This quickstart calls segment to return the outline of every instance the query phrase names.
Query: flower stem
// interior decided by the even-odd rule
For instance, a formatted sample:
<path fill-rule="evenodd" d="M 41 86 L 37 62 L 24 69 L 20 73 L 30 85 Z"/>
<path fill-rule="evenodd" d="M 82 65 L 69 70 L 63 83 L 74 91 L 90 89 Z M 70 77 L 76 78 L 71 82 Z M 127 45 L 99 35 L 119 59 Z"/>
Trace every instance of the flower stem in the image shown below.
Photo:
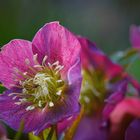
<path fill-rule="evenodd" d="M 44 137 L 43 132 L 40 132 L 39 135 L 38 135 L 41 140 L 45 140 Z"/>
<path fill-rule="evenodd" d="M 52 125 L 51 128 L 51 129 L 46 140 L 52 140 L 53 138 L 53 136 L 55 136 L 55 139 L 58 140 L 58 136 L 57 127 L 57 123 L 56 125 Z M 55 134 L 56 135 L 54 135 L 54 134 Z"/>
<path fill-rule="evenodd" d="M 52 127 L 54 127 L 56 140 L 58 140 L 58 133 L 57 128 L 57 124 Z"/>

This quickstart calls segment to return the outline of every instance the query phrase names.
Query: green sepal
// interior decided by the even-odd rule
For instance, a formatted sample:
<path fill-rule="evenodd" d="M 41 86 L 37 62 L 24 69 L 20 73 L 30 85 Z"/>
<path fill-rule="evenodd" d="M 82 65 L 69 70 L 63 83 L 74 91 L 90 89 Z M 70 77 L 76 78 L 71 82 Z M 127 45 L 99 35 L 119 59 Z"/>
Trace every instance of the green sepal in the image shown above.
<path fill-rule="evenodd" d="M 15 136 L 14 140 L 21 140 L 22 134 L 23 134 L 24 126 L 24 121 L 22 120 L 20 124 L 19 130 L 18 131 L 16 135 Z"/>
<path fill-rule="evenodd" d="M 54 126 L 51 126 L 51 127 L 44 130 L 45 131 L 40 132 L 38 136 L 36 136 L 32 133 L 29 133 L 28 138 L 29 136 L 29 140 L 57 140 L 56 134 L 55 131 L 56 131 Z"/>
<path fill-rule="evenodd" d="M 2 94 L 6 89 L 1 83 L 0 86 L 0 94 Z"/>
<path fill-rule="evenodd" d="M 81 109 L 80 113 L 70 127 L 68 128 L 63 137 L 62 140 L 72 140 L 76 132 L 78 126 L 84 114 L 84 108 L 81 108 Z"/>
<path fill-rule="evenodd" d="M 120 51 L 112 55 L 111 58 L 113 62 L 121 64 L 126 70 L 137 58 L 138 60 L 139 54 L 140 53 L 138 49 L 132 48 L 131 49 L 124 51 Z"/>

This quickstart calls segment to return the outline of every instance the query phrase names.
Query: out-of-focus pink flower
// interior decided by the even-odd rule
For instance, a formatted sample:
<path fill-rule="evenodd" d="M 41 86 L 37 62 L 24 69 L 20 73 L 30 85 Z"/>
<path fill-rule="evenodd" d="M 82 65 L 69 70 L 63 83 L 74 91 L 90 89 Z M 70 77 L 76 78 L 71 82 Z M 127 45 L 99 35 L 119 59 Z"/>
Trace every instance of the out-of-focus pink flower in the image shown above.
<path fill-rule="evenodd" d="M 136 140 L 133 135 L 135 135 L 133 134 L 139 135 L 137 128 L 140 128 L 140 123 L 139 121 L 135 121 L 140 115 L 138 109 L 140 106 L 139 93 L 140 95 L 140 85 L 136 80 L 129 76 L 125 78 L 127 79 L 122 80 L 116 89 L 116 91 L 109 96 L 107 100 L 106 98 L 106 104 L 103 111 L 103 126 L 105 123 L 105 127 L 109 130 L 108 135 L 109 136 L 108 140 Z M 130 125 L 131 121 L 133 123 Z M 130 131 L 131 129 L 132 131 L 132 132 Z"/>
<path fill-rule="evenodd" d="M 11 127 L 16 130 L 19 128 L 21 121 L 24 121 L 24 132 L 29 132 L 33 131 L 37 134 L 41 131 L 48 127 L 57 123 L 65 119 L 78 112 L 80 107 L 78 101 L 80 92 L 81 82 L 80 52 L 80 44 L 77 38 L 72 33 L 62 26 L 57 22 L 53 22 L 47 24 L 40 29 L 36 34 L 32 42 L 20 39 L 16 39 L 11 41 L 3 47 L 0 53 L 0 82 L 9 89 L 0 95 L 0 118 Z"/>
<path fill-rule="evenodd" d="M 93 67 L 95 70 L 100 71 L 104 74 L 107 79 L 113 79 L 113 78 L 122 74 L 123 68 L 119 65 L 112 62 L 100 49 L 96 47 L 95 43 L 92 42 L 85 38 L 81 37 L 79 37 L 79 42 L 80 40 L 82 50 L 81 53 L 81 59 L 83 67 L 83 69 L 90 69 L 90 67 Z"/>
<path fill-rule="evenodd" d="M 140 48 L 140 27 L 135 25 L 131 25 L 130 30 L 130 40 L 132 47 L 136 48 Z"/>
<path fill-rule="evenodd" d="M 138 140 L 140 136 L 139 130 L 140 126 L 140 119 L 139 121 L 137 120 L 136 122 L 136 119 L 140 118 L 140 99 L 135 97 L 127 97 L 119 103 L 117 105 L 114 109 L 110 115 L 110 139 L 113 140 Z"/>
<path fill-rule="evenodd" d="M 115 91 L 123 80 L 121 79 L 125 79 L 125 74 L 123 68 L 119 65 L 111 61 L 108 56 L 103 53 L 100 49 L 95 46 L 95 43 L 92 42 L 87 39 L 82 37 L 78 37 L 79 40 L 81 44 L 81 58 L 83 74 L 83 81 L 81 94 L 81 98 L 82 107 L 83 105 L 85 111 L 80 123 L 74 136 L 74 140 L 104 140 L 108 140 L 108 129 L 102 127 L 102 110 L 104 105 L 104 101 L 110 94 L 110 93 Z M 121 100 L 123 97 L 122 96 L 124 95 L 120 95 L 121 97 L 120 96 Z"/>
<path fill-rule="evenodd" d="M 109 127 L 113 125 L 114 124 L 109 124 L 108 121 L 109 120 L 112 113 L 115 109 L 118 104 L 123 101 L 128 94 L 129 93 L 138 97 L 138 96 L 140 92 L 140 85 L 138 82 L 125 72 L 122 66 L 112 62 L 102 51 L 95 46 L 95 44 L 88 40 L 84 38 L 79 37 L 82 49 L 81 56 L 82 63 L 83 69 L 83 82 L 81 98 L 81 102 L 85 101 L 83 105 L 85 109 L 85 113 L 79 125 L 76 133 L 74 137 L 74 140 L 87 140 L 85 139 L 94 140 L 109 140 L 109 136 L 111 138 L 113 132 L 109 130 L 112 129 Z M 113 136 L 114 140 L 117 138 Z M 87 112 L 88 109 L 88 114 Z M 116 139 L 119 140 L 121 139 Z"/>

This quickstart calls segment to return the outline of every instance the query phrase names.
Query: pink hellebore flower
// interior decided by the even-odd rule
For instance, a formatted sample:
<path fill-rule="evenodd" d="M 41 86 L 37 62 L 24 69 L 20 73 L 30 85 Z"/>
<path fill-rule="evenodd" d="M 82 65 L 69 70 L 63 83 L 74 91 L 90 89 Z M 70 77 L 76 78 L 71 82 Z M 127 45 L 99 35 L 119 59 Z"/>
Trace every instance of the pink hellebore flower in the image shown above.
<path fill-rule="evenodd" d="M 130 28 L 130 39 L 131 45 L 135 48 L 140 48 L 140 27 L 135 25 L 132 25 Z"/>
<path fill-rule="evenodd" d="M 57 22 L 53 22 L 47 24 L 40 29 L 36 34 L 32 42 L 20 39 L 16 39 L 11 41 L 3 47 L 0 53 L 0 74 L 1 72 L 0 81 L 8 90 L 3 93 L 0 97 L 0 119 L 2 120 L 11 127 L 16 130 L 19 128 L 21 121 L 24 121 L 24 132 L 29 132 L 33 131 L 37 134 L 44 129 L 59 122 L 72 115 L 79 112 L 79 105 L 78 100 L 80 92 L 81 82 L 81 71 L 79 55 L 80 49 L 80 44 L 76 37 L 72 33 L 62 26 Z"/>

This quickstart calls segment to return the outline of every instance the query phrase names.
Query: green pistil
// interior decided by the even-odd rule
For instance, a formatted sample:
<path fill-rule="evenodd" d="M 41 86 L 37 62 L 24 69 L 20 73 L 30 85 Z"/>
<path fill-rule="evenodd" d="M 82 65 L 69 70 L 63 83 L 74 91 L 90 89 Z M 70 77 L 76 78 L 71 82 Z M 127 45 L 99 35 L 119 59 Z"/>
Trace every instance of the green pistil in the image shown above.
<path fill-rule="evenodd" d="M 21 83 L 22 88 L 22 92 L 24 101 L 30 102 L 32 105 L 27 107 L 26 110 L 32 110 L 37 107 L 42 108 L 43 108 L 47 105 L 48 107 L 52 107 L 59 101 L 63 98 L 63 92 L 65 87 L 65 83 L 62 79 L 59 71 L 60 71 L 61 68 L 62 70 L 62 66 L 58 65 L 49 64 L 49 66 L 44 67 L 34 75 L 34 77 L 27 78 L 26 80 Z"/>
<path fill-rule="evenodd" d="M 55 106 L 59 101 L 63 102 L 65 96 L 64 94 L 64 90 L 66 90 L 67 86 L 67 84 L 62 79 L 60 70 L 61 71 L 62 70 L 64 66 L 59 65 L 59 61 L 57 61 L 51 64 L 52 63 L 46 62 L 47 58 L 47 56 L 44 56 L 44 57 L 41 64 L 39 63 L 37 58 L 37 54 L 36 54 L 33 56 L 34 64 L 32 67 L 30 61 L 27 57 L 25 60 L 25 65 L 27 65 L 29 70 L 30 71 L 21 72 L 18 68 L 14 67 L 15 77 L 15 81 L 18 81 L 18 84 L 11 84 L 11 87 L 16 87 L 22 89 L 22 93 L 11 93 L 7 96 L 12 96 L 12 100 L 16 100 L 15 103 L 16 105 L 20 105 L 24 103 L 30 103 L 30 104 L 26 109 L 27 111 L 32 110 L 36 108 L 46 108 Z M 19 78 L 16 74 L 21 75 L 22 78 Z"/>
<path fill-rule="evenodd" d="M 100 106 L 103 104 L 107 89 L 106 88 L 106 80 L 105 82 L 104 77 L 101 72 L 93 69 L 89 69 L 91 70 L 83 70 L 82 75 L 83 73 L 83 79 L 81 93 L 80 101 L 82 105 L 83 105 L 86 110 L 86 111 L 89 115 L 90 112 L 96 111 L 99 107 Z"/>

